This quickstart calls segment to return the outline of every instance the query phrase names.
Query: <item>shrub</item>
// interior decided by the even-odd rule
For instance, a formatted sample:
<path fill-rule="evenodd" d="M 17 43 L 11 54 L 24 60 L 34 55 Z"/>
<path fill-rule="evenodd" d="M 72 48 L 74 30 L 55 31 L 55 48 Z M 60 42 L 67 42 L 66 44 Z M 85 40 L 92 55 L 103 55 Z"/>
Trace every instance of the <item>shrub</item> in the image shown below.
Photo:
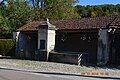
<path fill-rule="evenodd" d="M 13 55 L 15 53 L 13 53 L 15 50 L 14 51 L 15 47 L 15 41 L 11 39 L 0 39 L 0 55 L 7 56 Z"/>

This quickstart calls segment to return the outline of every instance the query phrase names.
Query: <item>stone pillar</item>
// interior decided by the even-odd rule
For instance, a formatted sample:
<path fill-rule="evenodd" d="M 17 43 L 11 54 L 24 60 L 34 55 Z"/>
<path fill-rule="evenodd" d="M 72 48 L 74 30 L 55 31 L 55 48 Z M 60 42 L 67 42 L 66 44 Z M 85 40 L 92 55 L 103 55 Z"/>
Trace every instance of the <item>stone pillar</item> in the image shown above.
<path fill-rule="evenodd" d="M 26 40 L 25 35 L 20 32 L 19 33 L 18 37 L 17 35 L 16 38 L 16 57 L 21 58 L 25 57 L 26 45 Z"/>
<path fill-rule="evenodd" d="M 103 65 L 107 64 L 107 63 L 109 59 L 109 36 L 107 31 L 109 30 L 106 29 L 100 29 L 98 32 L 99 37 L 98 40 L 98 47 L 97 60 L 97 65 Z"/>
<path fill-rule="evenodd" d="M 15 56 L 18 57 L 19 44 L 19 36 L 20 32 L 14 32 L 13 34 L 13 38 L 16 42 L 16 47 L 15 52 Z"/>
<path fill-rule="evenodd" d="M 49 52 L 53 50 L 54 50 L 55 46 L 55 30 L 50 30 L 49 28 L 47 38 L 47 54 L 48 52 L 47 57 L 47 61 L 49 57 Z"/>
<path fill-rule="evenodd" d="M 46 22 L 41 24 L 38 28 L 38 50 L 44 52 L 42 51 L 46 51 L 47 55 L 46 57 L 48 61 L 49 56 L 49 52 L 53 50 L 54 50 L 55 42 L 55 33 L 56 27 L 54 25 L 50 24 L 48 18 Z M 43 47 L 43 43 L 45 43 L 44 50 Z"/>

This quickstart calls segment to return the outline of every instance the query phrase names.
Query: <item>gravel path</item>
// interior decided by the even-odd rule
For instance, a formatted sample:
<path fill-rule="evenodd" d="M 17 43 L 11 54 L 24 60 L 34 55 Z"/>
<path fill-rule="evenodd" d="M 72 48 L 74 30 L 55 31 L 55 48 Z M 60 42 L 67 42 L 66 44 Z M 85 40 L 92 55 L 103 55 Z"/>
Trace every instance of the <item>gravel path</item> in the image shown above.
<path fill-rule="evenodd" d="M 88 67 L 82 66 L 84 67 L 75 65 L 67 64 L 57 63 L 53 62 L 49 62 L 35 61 L 25 60 L 9 59 L 0 59 L 0 68 L 6 68 L 13 69 L 22 70 L 29 71 L 44 72 L 52 72 L 61 73 L 76 74 L 80 75 L 95 76 L 100 76 L 115 77 L 119 77 L 120 79 L 120 69 L 112 69 L 104 68 L 106 69 L 100 68 Z"/>

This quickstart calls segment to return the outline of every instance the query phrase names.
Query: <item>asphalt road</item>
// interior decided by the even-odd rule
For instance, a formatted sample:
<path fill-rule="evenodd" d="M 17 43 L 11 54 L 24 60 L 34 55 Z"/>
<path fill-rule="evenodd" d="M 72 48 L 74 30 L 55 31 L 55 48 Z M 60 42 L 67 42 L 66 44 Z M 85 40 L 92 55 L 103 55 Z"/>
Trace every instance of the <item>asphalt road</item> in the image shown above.
<path fill-rule="evenodd" d="M 58 75 L 53 74 L 49 74 L 35 73 L 30 72 L 16 71 L 12 70 L 0 69 L 0 80 L 114 80 L 112 79 L 105 79 L 90 77 L 84 77 L 80 76 L 66 75 L 62 75 L 56 74 Z"/>

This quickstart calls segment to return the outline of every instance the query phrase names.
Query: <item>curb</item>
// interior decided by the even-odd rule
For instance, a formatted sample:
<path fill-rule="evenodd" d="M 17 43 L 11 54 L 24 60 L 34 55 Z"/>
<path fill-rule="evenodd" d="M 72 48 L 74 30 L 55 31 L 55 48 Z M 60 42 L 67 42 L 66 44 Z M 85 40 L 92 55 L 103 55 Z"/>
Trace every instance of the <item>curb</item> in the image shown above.
<path fill-rule="evenodd" d="M 96 78 L 107 79 L 111 79 L 120 80 L 120 77 L 114 77 L 106 76 L 92 75 L 89 74 L 88 76 L 88 73 L 80 73 L 78 74 L 72 73 L 58 72 L 47 72 L 45 71 L 41 72 L 43 71 L 30 70 L 21 69 L 13 68 L 9 68 L 4 67 L 0 68 L 0 69 L 7 70 L 19 71 L 23 72 L 27 72 L 34 73 L 43 74 L 56 75 L 60 75 L 71 76 L 84 77 L 89 77 Z"/>

